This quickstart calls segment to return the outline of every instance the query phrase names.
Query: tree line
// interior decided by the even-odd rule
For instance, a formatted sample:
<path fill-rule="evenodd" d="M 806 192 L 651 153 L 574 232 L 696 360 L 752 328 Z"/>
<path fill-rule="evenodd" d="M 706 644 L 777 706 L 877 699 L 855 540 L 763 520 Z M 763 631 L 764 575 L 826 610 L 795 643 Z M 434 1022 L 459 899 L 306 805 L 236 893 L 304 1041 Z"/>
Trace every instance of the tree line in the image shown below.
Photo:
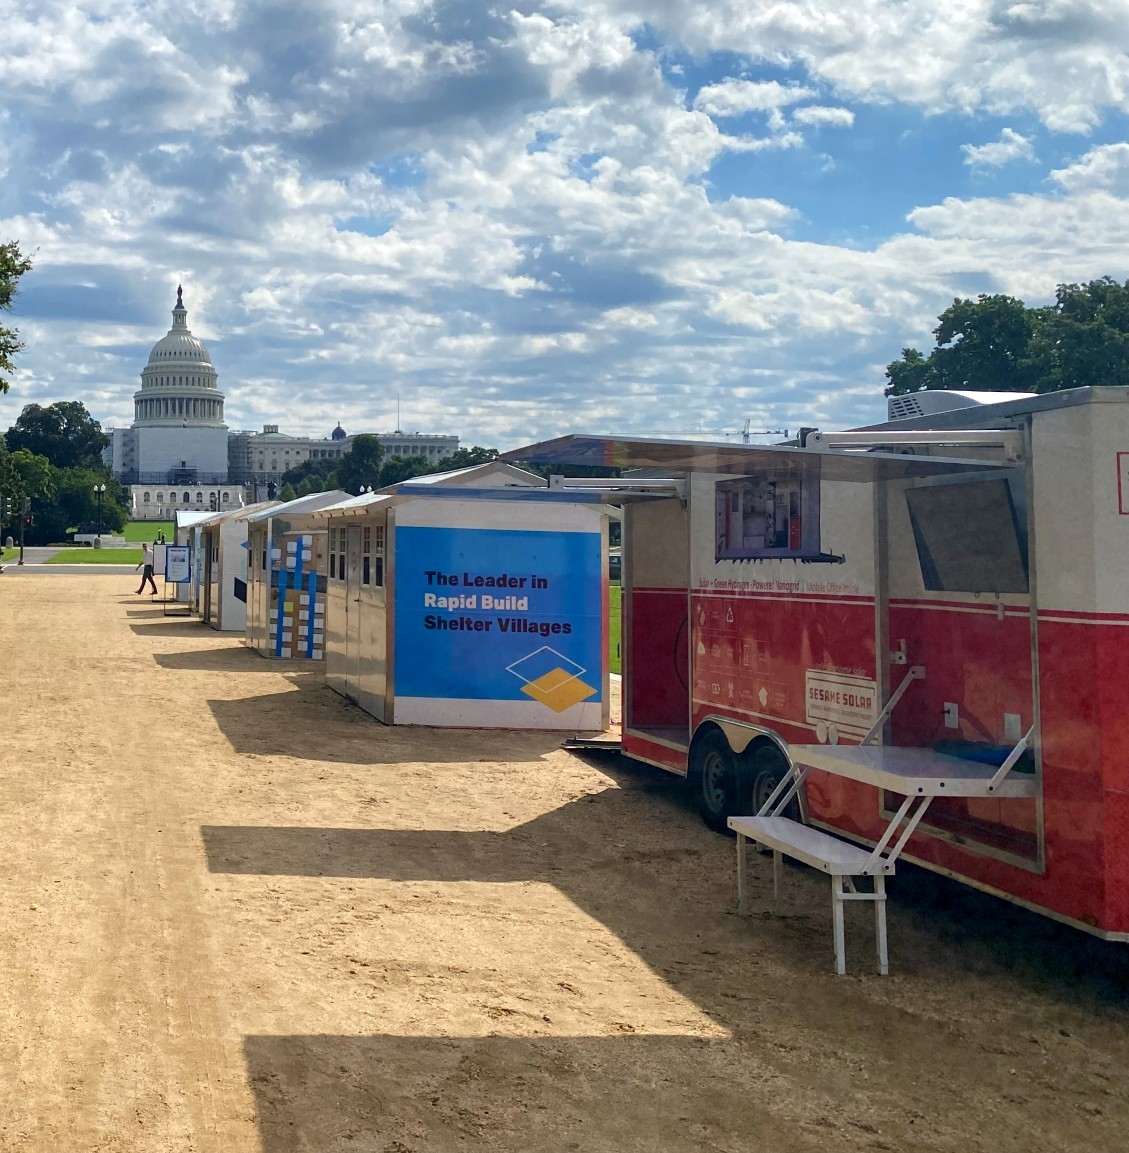
<path fill-rule="evenodd" d="M 1107 276 L 1086 283 L 1059 284 L 1053 304 L 1030 308 L 1014 296 L 981 295 L 974 299 L 958 298 L 941 314 L 932 332 L 936 344 L 926 357 L 916 348 L 904 348 L 900 359 L 887 365 L 885 395 L 898 395 L 932 389 L 1042 393 L 1082 387 L 1129 385 L 1129 280 L 1122 284 Z"/>
<path fill-rule="evenodd" d="M 355 495 L 369 488 L 378 490 L 418 476 L 453 470 L 490 462 L 499 456 L 497 449 L 478 446 L 460 449 L 435 463 L 422 456 L 389 456 L 375 434 L 360 434 L 353 437 L 350 450 L 337 460 L 306 460 L 282 474 L 278 498 L 285 501 L 313 493 L 339 489 Z"/>
<path fill-rule="evenodd" d="M 102 459 L 102 451 L 109 439 L 81 402 L 67 401 L 44 407 L 34 403 L 25 407 L 13 426 L 0 439 L 0 493 L 13 497 L 18 514 L 25 498 L 31 502 L 31 523 L 24 532 L 29 545 L 65 542 L 70 531 L 96 531 L 99 526 L 99 507 L 104 531 L 119 531 L 129 518 L 129 492 L 116 481 Z M 5 536 L 19 537 L 19 515 L 2 530 Z"/>

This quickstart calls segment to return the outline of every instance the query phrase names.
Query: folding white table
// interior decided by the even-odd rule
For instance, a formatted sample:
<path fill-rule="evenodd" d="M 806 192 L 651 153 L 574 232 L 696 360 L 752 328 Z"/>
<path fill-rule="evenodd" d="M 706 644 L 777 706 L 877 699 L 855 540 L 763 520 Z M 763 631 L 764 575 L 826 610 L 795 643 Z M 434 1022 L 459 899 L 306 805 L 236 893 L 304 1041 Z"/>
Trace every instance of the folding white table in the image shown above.
<path fill-rule="evenodd" d="M 747 913 L 747 844 L 750 840 L 774 852 L 774 898 L 779 899 L 782 855 L 790 856 L 831 875 L 836 973 L 845 974 L 845 943 L 843 901 L 868 900 L 875 903 L 878 972 L 888 974 L 885 877 L 894 874 L 897 859 L 935 797 L 1028 797 L 1036 794 L 1037 784 L 1034 775 L 1012 771 L 1033 737 L 1030 729 L 999 767 L 942 754 L 923 748 L 879 746 L 868 744 L 893 705 L 893 701 L 860 746 L 794 744 L 787 747 L 793 770 L 782 780 L 756 816 L 732 816 L 727 823 L 737 834 L 739 913 Z M 781 815 L 814 769 L 900 794 L 904 799 L 873 848 L 857 845 Z M 852 878 L 863 876 L 873 877 L 873 891 L 857 891 Z"/>

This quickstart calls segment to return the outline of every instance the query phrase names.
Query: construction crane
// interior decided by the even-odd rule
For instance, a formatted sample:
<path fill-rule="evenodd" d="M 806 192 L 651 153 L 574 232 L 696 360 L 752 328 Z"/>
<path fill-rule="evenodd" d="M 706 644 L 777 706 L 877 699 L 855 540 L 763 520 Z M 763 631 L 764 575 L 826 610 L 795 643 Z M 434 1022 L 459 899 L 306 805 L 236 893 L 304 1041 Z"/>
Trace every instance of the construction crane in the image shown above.
<path fill-rule="evenodd" d="M 787 439 L 789 435 L 789 429 L 755 430 L 751 428 L 751 419 L 746 419 L 739 431 L 735 429 L 711 429 L 699 428 L 691 432 L 671 431 L 662 432 L 654 435 L 671 436 L 696 435 L 709 436 L 722 436 L 727 438 L 736 435 L 740 435 L 744 444 L 750 444 L 752 436 L 761 436 L 780 435 Z"/>

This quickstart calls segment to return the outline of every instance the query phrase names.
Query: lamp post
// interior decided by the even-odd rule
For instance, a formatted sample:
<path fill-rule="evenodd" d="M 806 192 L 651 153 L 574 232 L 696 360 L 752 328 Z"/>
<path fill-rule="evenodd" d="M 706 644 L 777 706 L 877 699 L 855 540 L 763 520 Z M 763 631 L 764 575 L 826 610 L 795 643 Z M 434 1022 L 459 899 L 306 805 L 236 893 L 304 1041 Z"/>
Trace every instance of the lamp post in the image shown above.
<path fill-rule="evenodd" d="M 94 486 L 94 491 L 98 504 L 98 532 L 99 538 L 102 534 L 103 525 L 102 504 L 107 485 L 103 484 Z"/>

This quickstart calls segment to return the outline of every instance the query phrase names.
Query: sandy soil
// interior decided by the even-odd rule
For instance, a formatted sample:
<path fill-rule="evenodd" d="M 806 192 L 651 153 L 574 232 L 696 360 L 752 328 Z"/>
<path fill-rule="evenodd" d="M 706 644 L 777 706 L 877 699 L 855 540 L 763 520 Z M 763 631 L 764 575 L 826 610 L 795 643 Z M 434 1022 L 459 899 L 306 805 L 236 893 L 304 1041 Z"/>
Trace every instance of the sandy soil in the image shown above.
<path fill-rule="evenodd" d="M 319 667 L 263 661 L 228 638 L 139 602 L 127 577 L 3 575 L 0 579 L 0 648 L 4 666 L 0 922 L 0 1151 L 279 1153 L 498 1151 L 935 1150 L 947 1153 L 1124 1150 L 1129 1127 L 1129 952 L 920 873 L 891 882 L 891 978 L 874 977 L 870 909 L 848 909 L 849 977 L 831 974 L 828 882 L 808 870 L 788 869 L 782 916 L 769 916 L 770 862 L 754 862 L 755 916 L 736 917 L 733 843 L 703 828 L 672 777 L 611 758 L 583 760 L 560 751 L 555 736 L 384 729 L 324 687 Z"/>

